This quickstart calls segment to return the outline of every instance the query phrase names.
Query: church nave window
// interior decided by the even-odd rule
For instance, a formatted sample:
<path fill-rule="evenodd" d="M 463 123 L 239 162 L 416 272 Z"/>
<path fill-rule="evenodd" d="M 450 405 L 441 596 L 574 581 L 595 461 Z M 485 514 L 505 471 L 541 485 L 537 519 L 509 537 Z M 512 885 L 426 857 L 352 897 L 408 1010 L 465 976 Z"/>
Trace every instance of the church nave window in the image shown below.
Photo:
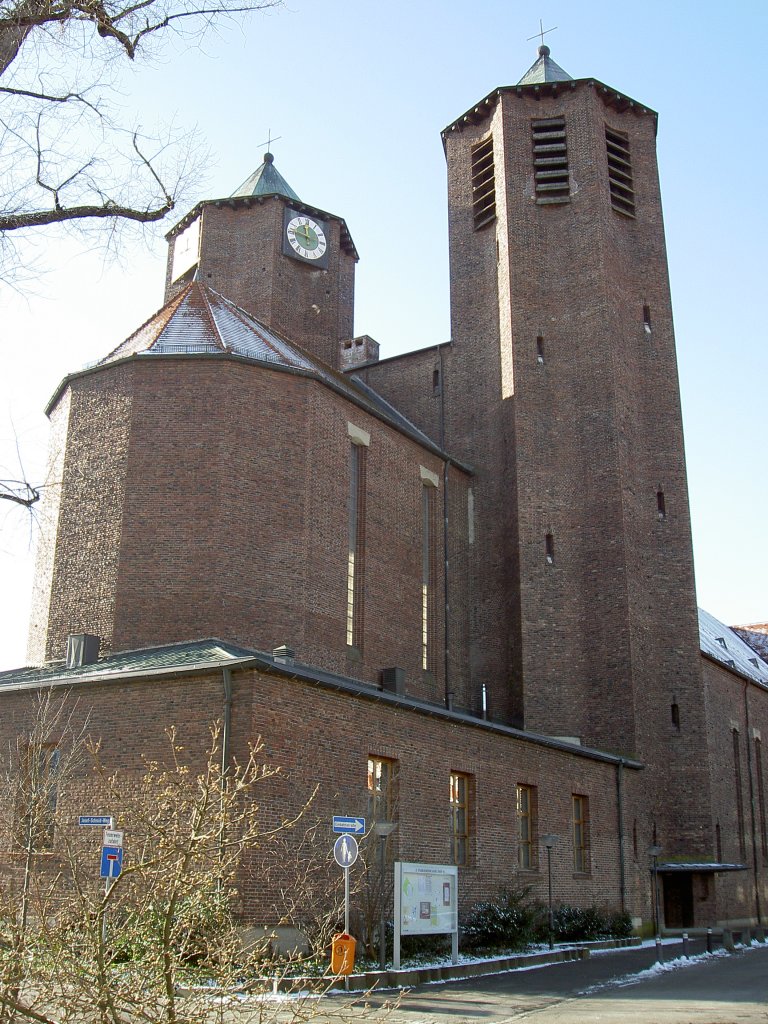
<path fill-rule="evenodd" d="M 436 508 L 437 478 L 430 474 L 431 479 L 425 477 L 426 471 L 422 469 L 421 509 L 422 517 L 422 578 L 421 611 L 421 667 L 426 672 L 434 672 L 436 659 L 436 632 L 437 610 L 436 602 L 437 560 L 436 542 L 437 538 Z"/>
<path fill-rule="evenodd" d="M 353 437 L 350 449 L 350 475 L 348 521 L 347 599 L 346 638 L 347 646 L 358 650 L 362 648 L 364 599 L 365 537 L 367 448 L 363 443 L 357 443 Z"/>

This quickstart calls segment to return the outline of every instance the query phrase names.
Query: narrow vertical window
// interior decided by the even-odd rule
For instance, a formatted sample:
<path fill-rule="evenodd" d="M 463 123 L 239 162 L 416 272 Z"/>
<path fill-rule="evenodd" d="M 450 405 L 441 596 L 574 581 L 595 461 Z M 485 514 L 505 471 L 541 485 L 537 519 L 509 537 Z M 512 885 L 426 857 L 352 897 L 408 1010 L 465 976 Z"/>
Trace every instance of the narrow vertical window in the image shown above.
<path fill-rule="evenodd" d="M 440 389 L 441 384 L 440 377 L 440 372 L 439 368 L 434 368 L 432 378 L 433 391 L 438 392 Z"/>
<path fill-rule="evenodd" d="M 364 600 L 365 534 L 366 477 L 367 447 L 353 443 L 350 448 L 350 473 L 348 539 L 347 602 L 346 642 L 349 647 L 362 648 Z"/>
<path fill-rule="evenodd" d="M 643 323 L 644 329 L 647 334 L 651 334 L 652 330 L 650 306 L 647 304 L 643 304 Z"/>
<path fill-rule="evenodd" d="M 638 859 L 638 836 L 637 821 L 635 818 L 633 821 L 632 837 L 633 853 L 633 857 L 636 862 Z"/>
<path fill-rule="evenodd" d="M 528 785 L 517 785 L 518 849 L 518 865 L 521 870 L 535 870 L 537 866 L 536 815 L 536 788 Z"/>
<path fill-rule="evenodd" d="M 735 797 L 739 852 L 742 859 L 746 859 L 747 852 L 742 784 L 740 741 L 738 729 L 732 729 L 734 765 L 734 775 Z"/>
<path fill-rule="evenodd" d="M 673 702 L 671 706 L 671 718 L 673 726 L 677 731 L 680 731 L 680 719 L 679 706 L 677 702 Z"/>
<path fill-rule="evenodd" d="M 723 859 L 722 844 L 721 826 L 718 820 L 715 827 L 716 857 L 718 863 L 722 863 Z"/>
<path fill-rule="evenodd" d="M 545 539 L 545 555 L 547 564 L 554 564 L 555 557 L 554 540 L 552 533 L 547 533 Z"/>
<path fill-rule="evenodd" d="M 568 157 L 565 121 L 563 117 L 532 120 L 531 124 L 536 202 L 540 205 L 570 202 L 570 191 Z"/>
<path fill-rule="evenodd" d="M 588 824 L 588 797 L 574 794 L 572 798 L 573 830 L 573 855 L 574 871 L 583 874 L 588 873 L 589 869 Z"/>
<path fill-rule="evenodd" d="M 54 745 L 29 748 L 20 779 L 18 795 L 19 802 L 16 826 L 16 844 L 28 852 L 46 852 L 53 848 L 54 842 L 60 766 L 60 752 Z"/>
<path fill-rule="evenodd" d="M 615 211 L 629 217 L 635 217 L 635 193 L 633 187 L 633 180 L 629 141 L 627 134 L 606 126 L 605 133 L 607 153 L 609 186 L 611 205 Z"/>
<path fill-rule="evenodd" d="M 755 765 L 757 787 L 758 803 L 760 822 L 760 831 L 763 856 L 764 860 L 768 861 L 768 821 L 766 815 L 766 806 L 762 760 L 761 745 L 761 740 L 757 735 L 754 739 Z"/>
<path fill-rule="evenodd" d="M 544 355 L 544 341 L 543 336 L 537 336 L 536 344 L 536 348 L 537 364 L 544 364 L 545 360 Z"/>
<path fill-rule="evenodd" d="M 436 661 L 436 627 L 437 613 L 436 600 L 437 556 L 436 543 L 437 539 L 436 518 L 436 487 L 431 480 L 424 480 L 422 486 L 421 502 L 422 524 L 422 584 L 421 617 L 421 664 L 424 671 L 434 672 Z"/>
<path fill-rule="evenodd" d="M 662 490 L 657 490 L 657 516 L 660 521 L 666 519 L 666 510 L 665 495 Z"/>
<path fill-rule="evenodd" d="M 469 828 L 470 806 L 469 777 L 464 774 L 452 772 L 450 776 L 451 841 L 451 849 L 452 863 L 461 866 L 468 865 L 469 849 Z"/>
<path fill-rule="evenodd" d="M 376 757 L 368 757 L 368 766 L 367 782 L 368 794 L 368 817 L 372 823 L 395 821 L 397 816 L 396 805 L 396 775 L 397 761 Z"/>
<path fill-rule="evenodd" d="M 494 154 L 493 151 L 493 138 L 490 136 L 482 142 L 474 146 L 471 151 L 471 177 L 473 221 L 474 229 L 478 230 L 496 219 Z"/>

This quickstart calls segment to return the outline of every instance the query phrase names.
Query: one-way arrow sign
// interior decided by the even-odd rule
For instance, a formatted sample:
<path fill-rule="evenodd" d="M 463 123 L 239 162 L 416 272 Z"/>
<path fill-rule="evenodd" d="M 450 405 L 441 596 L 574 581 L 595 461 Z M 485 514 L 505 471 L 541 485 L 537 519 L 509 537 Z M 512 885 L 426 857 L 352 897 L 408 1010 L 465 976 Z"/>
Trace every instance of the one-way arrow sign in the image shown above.
<path fill-rule="evenodd" d="M 343 816 L 334 816 L 332 821 L 333 833 L 360 834 L 365 833 L 366 823 L 365 818 Z"/>

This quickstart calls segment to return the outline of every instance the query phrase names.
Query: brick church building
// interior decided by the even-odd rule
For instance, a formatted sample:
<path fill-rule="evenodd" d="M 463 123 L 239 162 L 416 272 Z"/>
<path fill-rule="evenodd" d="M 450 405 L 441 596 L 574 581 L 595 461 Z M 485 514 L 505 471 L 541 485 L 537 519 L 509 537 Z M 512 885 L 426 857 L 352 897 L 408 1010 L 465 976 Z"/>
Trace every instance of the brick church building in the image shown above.
<path fill-rule="evenodd" d="M 448 176 L 452 337 L 447 343 L 385 359 L 370 336 L 353 337 L 355 247 L 345 220 L 299 199 L 267 154 L 261 167 L 228 198 L 202 201 L 170 231 L 165 306 L 113 352 L 62 382 L 49 404 L 53 490 L 44 512 L 27 668 L 0 674 L 3 734 L 17 735 L 28 719 L 30 694 L 44 687 L 72 691 L 127 770 L 159 749 L 168 723 L 202 744 L 210 720 L 226 720 L 232 756 L 261 735 L 269 761 L 285 767 L 284 807 L 299 807 L 319 782 L 312 814 L 376 814 L 396 819 L 396 856 L 407 861 L 458 863 L 461 906 L 520 882 L 547 892 L 541 836 L 555 834 L 552 869 L 557 900 L 627 909 L 644 926 L 653 917 L 649 848 L 656 848 L 666 928 L 764 924 L 768 900 L 768 838 L 761 733 L 768 730 L 768 676 L 762 628 L 736 632 L 697 610 L 677 370 L 655 145 L 657 113 L 596 79 L 571 79 L 545 47 L 517 85 L 497 88 L 443 130 Z M 244 882 L 246 916 L 258 921 L 264 902 L 257 877 Z"/>

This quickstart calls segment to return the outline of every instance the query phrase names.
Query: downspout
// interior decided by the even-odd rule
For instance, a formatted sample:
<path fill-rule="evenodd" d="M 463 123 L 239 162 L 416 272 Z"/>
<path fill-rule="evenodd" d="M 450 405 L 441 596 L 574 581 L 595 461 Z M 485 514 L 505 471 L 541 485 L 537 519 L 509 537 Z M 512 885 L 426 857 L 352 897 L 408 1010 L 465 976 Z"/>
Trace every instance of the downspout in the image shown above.
<path fill-rule="evenodd" d="M 755 796 L 752 763 L 750 725 L 748 698 L 748 689 L 749 683 L 744 681 L 744 700 L 746 735 L 747 761 L 751 818 L 751 830 L 753 861 L 754 886 L 755 906 L 758 926 L 762 925 L 761 905 L 759 891 L 760 887 L 758 850 L 757 849 L 756 803 Z"/>
<path fill-rule="evenodd" d="M 618 825 L 617 833 L 619 856 L 619 871 L 620 905 L 623 913 L 626 909 L 626 882 L 623 821 L 624 813 L 624 795 L 623 791 L 624 771 L 624 762 L 621 758 L 616 766 L 617 811 Z"/>
<path fill-rule="evenodd" d="M 448 488 L 449 465 L 446 459 L 444 463 L 443 476 L 443 547 L 444 569 L 444 667 L 445 707 L 451 711 L 453 703 L 453 695 L 450 688 L 449 647 L 450 626 L 449 622 L 450 612 L 449 589 L 449 521 Z M 438 346 L 440 393 L 439 418 L 439 439 L 441 448 L 445 451 L 445 384 L 443 350 L 442 346 Z"/>
<path fill-rule="evenodd" d="M 223 795 L 226 785 L 230 759 L 231 731 L 232 693 L 232 674 L 230 668 L 224 667 L 222 671 L 224 698 L 224 708 L 221 753 L 221 786 Z"/>

